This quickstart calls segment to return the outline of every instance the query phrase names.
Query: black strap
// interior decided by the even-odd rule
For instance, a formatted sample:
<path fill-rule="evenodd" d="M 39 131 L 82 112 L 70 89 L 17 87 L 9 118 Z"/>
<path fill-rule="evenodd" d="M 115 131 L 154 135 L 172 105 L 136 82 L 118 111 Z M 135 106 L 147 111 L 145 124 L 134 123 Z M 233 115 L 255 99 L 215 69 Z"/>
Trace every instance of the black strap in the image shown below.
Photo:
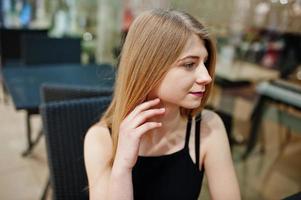
<path fill-rule="evenodd" d="M 187 126 L 186 127 L 186 132 L 185 143 L 184 148 L 188 148 L 189 141 L 191 129 L 191 120 L 192 122 L 191 117 L 190 115 L 188 118 Z"/>
<path fill-rule="evenodd" d="M 199 166 L 200 150 L 200 128 L 201 118 L 201 114 L 199 114 L 195 119 L 196 123 L 195 124 L 195 148 L 196 160 L 196 164 L 199 170 Z"/>

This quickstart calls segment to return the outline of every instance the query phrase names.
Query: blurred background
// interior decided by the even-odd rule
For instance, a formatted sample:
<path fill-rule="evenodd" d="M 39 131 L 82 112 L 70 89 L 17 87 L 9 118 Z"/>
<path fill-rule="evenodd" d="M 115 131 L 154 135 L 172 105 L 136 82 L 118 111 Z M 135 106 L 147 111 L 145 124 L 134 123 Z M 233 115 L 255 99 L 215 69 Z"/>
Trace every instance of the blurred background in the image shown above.
<path fill-rule="evenodd" d="M 41 114 L 41 105 L 48 105 L 47 86 L 54 86 L 51 91 L 59 89 L 62 93 L 52 94 L 50 100 L 63 101 L 85 99 L 109 94 L 113 87 L 115 73 L 122 44 L 131 23 L 142 11 L 154 8 L 170 8 L 186 11 L 208 26 L 211 34 L 217 43 L 218 55 L 215 83 L 207 108 L 215 111 L 222 117 L 227 130 L 243 199 L 282 199 L 301 191 L 301 52 L 301 0 L 172 0 L 12 0 L 0 0 L 0 79 L 1 83 L 0 122 L 1 157 L 0 166 L 0 199 L 50 199 L 56 196 L 59 186 L 55 186 L 55 172 L 50 155 L 52 151 L 48 139 L 42 136 L 50 133 L 47 115 Z M 210 199 L 206 179 L 199 199 Z M 69 97 L 66 91 L 72 91 Z"/>

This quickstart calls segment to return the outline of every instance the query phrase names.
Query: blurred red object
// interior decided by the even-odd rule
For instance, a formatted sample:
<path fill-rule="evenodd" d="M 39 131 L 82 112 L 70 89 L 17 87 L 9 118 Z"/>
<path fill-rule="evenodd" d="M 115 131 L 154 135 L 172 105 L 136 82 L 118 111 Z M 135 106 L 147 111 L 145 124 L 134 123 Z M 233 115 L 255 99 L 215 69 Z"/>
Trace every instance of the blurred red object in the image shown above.
<path fill-rule="evenodd" d="M 128 32 L 130 25 L 132 23 L 134 16 L 133 18 L 133 14 L 131 10 L 132 9 L 126 8 L 124 11 L 123 15 L 122 24 L 122 32 Z"/>

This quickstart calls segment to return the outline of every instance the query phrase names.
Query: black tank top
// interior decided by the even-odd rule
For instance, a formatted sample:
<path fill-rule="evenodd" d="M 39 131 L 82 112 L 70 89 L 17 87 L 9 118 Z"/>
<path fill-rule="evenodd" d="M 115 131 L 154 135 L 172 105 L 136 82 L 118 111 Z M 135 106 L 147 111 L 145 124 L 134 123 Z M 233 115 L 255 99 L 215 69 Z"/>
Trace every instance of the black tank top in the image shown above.
<path fill-rule="evenodd" d="M 185 143 L 184 148 L 174 153 L 160 156 L 139 156 L 132 172 L 134 196 L 134 200 L 166 200 L 170 199 L 177 200 L 196 200 L 200 194 L 204 171 L 203 165 L 201 170 L 199 170 L 200 144 L 200 131 L 201 113 L 195 119 L 196 123 L 195 126 L 195 151 L 196 163 L 193 162 L 189 153 L 189 140 L 192 120 L 189 116 L 186 129 Z"/>

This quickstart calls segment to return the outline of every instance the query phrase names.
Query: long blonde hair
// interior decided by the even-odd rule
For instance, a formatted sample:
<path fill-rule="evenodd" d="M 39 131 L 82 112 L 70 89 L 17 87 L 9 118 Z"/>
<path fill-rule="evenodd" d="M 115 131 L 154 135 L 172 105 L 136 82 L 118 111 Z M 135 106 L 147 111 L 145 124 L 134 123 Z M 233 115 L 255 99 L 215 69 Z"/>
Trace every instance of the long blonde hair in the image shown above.
<path fill-rule="evenodd" d="M 122 49 L 120 61 L 117 74 L 113 96 L 111 103 L 101 119 L 111 130 L 113 145 L 113 155 L 111 164 L 112 166 L 115 156 L 118 142 L 119 126 L 124 119 L 134 108 L 145 100 L 149 92 L 159 84 L 171 66 L 179 56 L 183 49 L 189 37 L 193 34 L 197 34 L 204 42 L 209 55 L 206 65 L 209 75 L 213 78 L 216 59 L 216 54 L 215 45 L 209 35 L 206 28 L 198 21 L 188 14 L 180 11 L 155 9 L 143 13 L 136 18 L 131 25 Z M 208 98 L 212 84 L 206 85 L 206 91 L 200 107 L 192 110 L 190 109 L 180 108 L 181 117 L 186 117 L 189 115 L 194 116 L 202 110 Z"/>

